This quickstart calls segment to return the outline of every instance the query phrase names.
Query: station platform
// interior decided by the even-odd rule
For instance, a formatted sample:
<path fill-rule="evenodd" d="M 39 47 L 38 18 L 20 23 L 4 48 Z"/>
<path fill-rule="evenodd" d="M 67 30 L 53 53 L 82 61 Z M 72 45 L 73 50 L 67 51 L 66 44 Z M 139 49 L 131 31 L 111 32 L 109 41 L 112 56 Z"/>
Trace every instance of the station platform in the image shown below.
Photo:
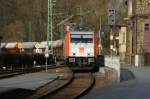
<path fill-rule="evenodd" d="M 123 67 L 122 65 L 123 69 L 121 73 L 121 76 L 122 82 L 117 82 L 107 86 L 103 88 L 98 89 L 91 93 L 86 95 L 87 96 L 85 96 L 80 99 L 150 99 L 150 76 L 149 78 L 150 72 L 150 67 L 132 67 L 134 66 L 127 67 Z"/>
<path fill-rule="evenodd" d="M 34 93 L 34 91 L 37 91 L 35 90 L 43 86 L 48 83 L 50 83 L 58 78 L 60 76 L 57 74 L 53 74 L 44 72 L 40 72 L 38 73 L 32 73 L 16 76 L 11 78 L 1 79 L 0 80 L 0 97 L 5 95 L 7 92 L 7 94 L 10 93 L 8 94 L 12 93 L 12 94 L 20 92 L 24 93 L 26 92 L 32 94 L 30 93 Z"/>

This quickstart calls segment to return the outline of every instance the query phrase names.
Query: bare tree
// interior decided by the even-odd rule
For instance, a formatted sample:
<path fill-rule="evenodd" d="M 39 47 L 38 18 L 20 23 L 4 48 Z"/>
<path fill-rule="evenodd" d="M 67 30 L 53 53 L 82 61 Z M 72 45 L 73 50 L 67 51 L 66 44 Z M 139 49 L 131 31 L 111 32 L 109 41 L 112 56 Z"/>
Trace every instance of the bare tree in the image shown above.
<path fill-rule="evenodd" d="M 4 37 L 3 41 L 14 41 L 19 40 L 26 41 L 27 35 L 29 33 L 31 34 L 29 35 L 31 39 L 28 41 L 39 41 L 46 40 L 47 26 L 47 0 L 0 0 L 0 26 L 1 32 L 0 30 L 0 35 L 4 35 Z M 54 29 L 53 27 L 54 33 L 54 39 L 59 39 L 60 37 L 59 32 L 60 34 L 59 27 L 56 26 L 57 22 L 58 24 L 62 19 L 62 15 L 64 19 L 71 15 L 75 15 L 74 16 L 71 20 L 67 21 L 71 23 L 75 23 L 78 25 L 80 22 L 80 16 L 76 14 L 78 13 L 77 10 L 78 7 L 82 7 L 84 15 L 84 26 L 95 30 L 99 30 L 99 21 L 101 16 L 101 19 L 102 25 L 107 24 L 107 13 L 108 3 L 113 5 L 114 1 L 113 3 L 114 0 L 58 0 L 53 8 L 53 10 L 54 14 L 57 13 L 63 13 L 59 15 L 54 15 L 53 14 Z M 116 1 L 121 3 L 118 4 L 114 6 L 116 6 L 119 17 L 117 21 L 120 22 L 122 21 L 125 14 L 124 13 L 124 8 L 123 1 L 125 0 L 115 0 Z M 87 12 L 90 11 L 90 13 L 86 14 L 85 13 Z"/>

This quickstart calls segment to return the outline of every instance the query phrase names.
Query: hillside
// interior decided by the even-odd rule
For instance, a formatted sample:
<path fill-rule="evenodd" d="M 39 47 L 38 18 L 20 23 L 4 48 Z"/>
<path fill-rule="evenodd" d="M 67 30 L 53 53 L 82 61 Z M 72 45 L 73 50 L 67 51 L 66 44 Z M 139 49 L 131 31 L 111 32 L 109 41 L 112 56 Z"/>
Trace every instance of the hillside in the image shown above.
<path fill-rule="evenodd" d="M 47 26 L 47 0 L 0 0 L 0 35 L 4 37 L 2 41 L 39 41 L 46 40 Z M 84 26 L 92 29 L 97 31 L 99 30 L 100 18 L 101 18 L 102 27 L 107 24 L 107 10 L 110 5 L 115 7 L 117 11 L 117 17 L 116 19 L 117 23 L 122 23 L 123 19 L 126 15 L 126 7 L 127 7 L 124 2 L 126 0 L 58 0 L 53 8 L 53 14 L 54 12 L 53 19 L 53 23 L 54 39 L 59 39 L 60 37 L 59 32 L 60 34 L 60 27 L 56 26 L 56 24 L 60 22 L 63 19 L 67 18 L 71 15 L 75 15 L 72 19 L 67 22 L 70 23 L 74 23 L 77 25 L 80 23 L 79 10 L 80 7 L 82 7 L 82 11 L 84 15 Z"/>

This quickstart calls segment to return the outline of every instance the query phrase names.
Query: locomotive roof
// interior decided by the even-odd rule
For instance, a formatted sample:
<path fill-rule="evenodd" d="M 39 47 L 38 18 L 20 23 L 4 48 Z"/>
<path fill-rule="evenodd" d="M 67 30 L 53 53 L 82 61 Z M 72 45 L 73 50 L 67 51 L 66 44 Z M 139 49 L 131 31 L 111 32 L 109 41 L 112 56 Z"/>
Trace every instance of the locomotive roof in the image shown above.
<path fill-rule="evenodd" d="M 93 31 L 71 31 L 70 34 L 93 34 L 95 32 Z"/>

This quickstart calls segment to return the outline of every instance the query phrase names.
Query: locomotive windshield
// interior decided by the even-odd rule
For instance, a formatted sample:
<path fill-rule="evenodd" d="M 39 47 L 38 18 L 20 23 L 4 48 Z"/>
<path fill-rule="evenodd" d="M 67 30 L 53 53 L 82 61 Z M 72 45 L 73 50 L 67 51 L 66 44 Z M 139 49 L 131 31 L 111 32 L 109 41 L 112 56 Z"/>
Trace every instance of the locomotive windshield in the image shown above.
<path fill-rule="evenodd" d="M 93 34 L 71 34 L 71 42 L 74 43 L 93 43 Z"/>

